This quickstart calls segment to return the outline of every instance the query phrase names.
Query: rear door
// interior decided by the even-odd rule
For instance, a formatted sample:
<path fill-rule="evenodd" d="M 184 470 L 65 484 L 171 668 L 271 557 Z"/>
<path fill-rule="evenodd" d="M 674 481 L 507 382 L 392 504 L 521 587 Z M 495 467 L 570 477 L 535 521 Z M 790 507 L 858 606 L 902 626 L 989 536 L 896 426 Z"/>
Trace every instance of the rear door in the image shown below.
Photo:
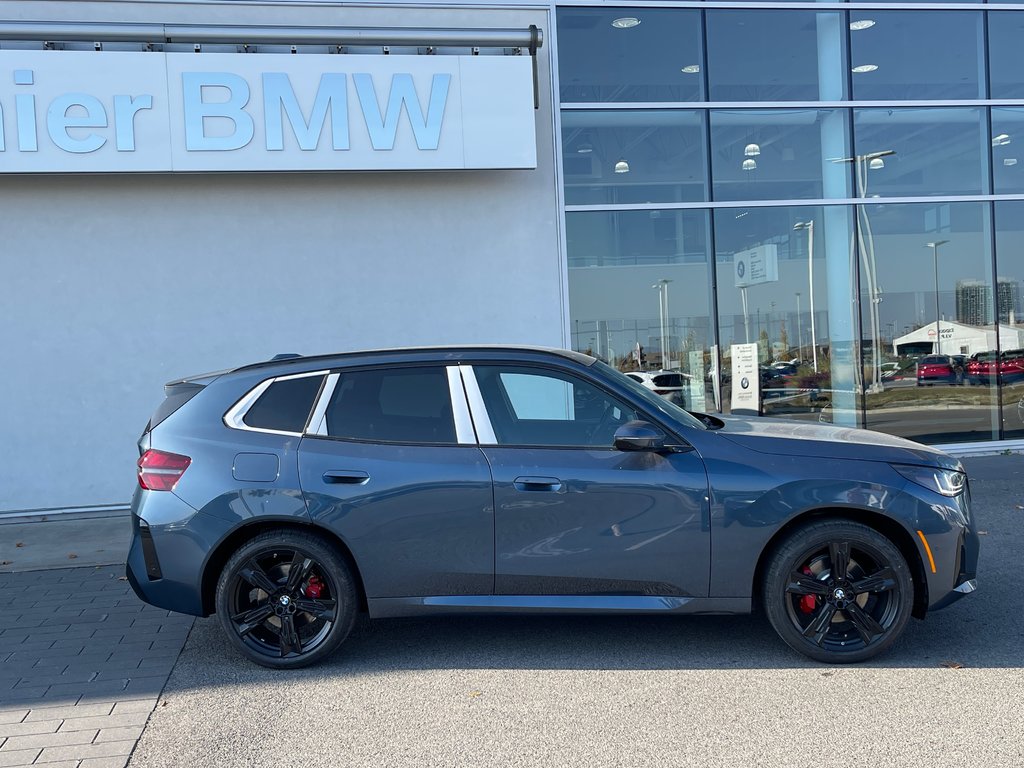
<path fill-rule="evenodd" d="M 494 552 L 491 478 L 487 463 L 476 442 L 458 368 L 437 365 L 345 370 L 332 374 L 313 418 L 299 449 L 299 477 L 311 518 L 336 532 L 351 549 L 369 598 L 492 593 Z"/>

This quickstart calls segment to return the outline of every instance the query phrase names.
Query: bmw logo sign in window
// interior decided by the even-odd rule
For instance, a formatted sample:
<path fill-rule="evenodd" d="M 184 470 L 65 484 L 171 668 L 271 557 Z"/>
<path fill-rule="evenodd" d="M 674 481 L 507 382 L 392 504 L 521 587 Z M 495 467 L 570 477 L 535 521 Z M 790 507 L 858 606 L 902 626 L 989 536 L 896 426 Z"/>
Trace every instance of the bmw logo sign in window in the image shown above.
<path fill-rule="evenodd" d="M 736 267 L 737 275 L 738 277 L 743 278 L 746 270 L 745 261 L 739 260 Z"/>

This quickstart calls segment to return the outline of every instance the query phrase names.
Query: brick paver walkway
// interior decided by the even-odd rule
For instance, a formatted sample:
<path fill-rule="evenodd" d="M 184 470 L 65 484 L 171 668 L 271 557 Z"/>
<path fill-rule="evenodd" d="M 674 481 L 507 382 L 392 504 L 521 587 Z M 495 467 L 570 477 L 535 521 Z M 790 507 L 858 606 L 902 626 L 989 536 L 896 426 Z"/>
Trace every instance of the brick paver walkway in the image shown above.
<path fill-rule="evenodd" d="M 192 625 L 193 618 L 153 608 L 138 601 L 123 575 L 123 566 L 105 566 L 0 574 L 0 767 L 44 764 L 49 768 L 122 768 L 127 762 L 177 658 Z"/>

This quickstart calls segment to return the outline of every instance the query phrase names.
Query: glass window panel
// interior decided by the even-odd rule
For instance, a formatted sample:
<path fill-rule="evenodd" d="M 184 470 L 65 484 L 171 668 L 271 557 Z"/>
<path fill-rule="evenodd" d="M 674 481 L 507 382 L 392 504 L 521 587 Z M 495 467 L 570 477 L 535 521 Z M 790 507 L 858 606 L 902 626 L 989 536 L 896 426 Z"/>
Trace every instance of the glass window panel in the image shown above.
<path fill-rule="evenodd" d="M 981 12 L 963 11 L 889 11 L 866 10 L 850 12 L 850 64 L 852 68 L 853 98 L 857 100 L 963 99 L 984 98 L 983 18 Z"/>
<path fill-rule="evenodd" d="M 831 162 L 830 158 L 848 156 L 849 150 L 848 110 L 789 109 L 785 110 L 716 110 L 711 112 L 711 130 L 713 189 L 715 201 L 775 199 L 849 198 L 851 173 L 848 165 Z"/>
<path fill-rule="evenodd" d="M 846 95 L 844 14 L 832 11 L 744 10 L 707 10 L 708 72 L 710 101 L 788 101 L 841 100 Z"/>
<path fill-rule="evenodd" d="M 847 159 L 847 164 L 856 167 L 856 195 L 861 197 L 890 196 L 925 196 L 987 193 L 988 160 L 986 147 L 991 143 L 983 110 L 975 108 L 910 108 L 896 109 L 873 108 L 854 110 L 854 144 L 857 160 Z"/>
<path fill-rule="evenodd" d="M 995 194 L 1024 193 L 1024 159 L 1021 155 L 1021 151 L 1024 146 L 1024 108 L 993 108 L 991 112 L 992 122 L 992 136 L 991 143 L 994 190 Z"/>
<path fill-rule="evenodd" d="M 597 355 L 622 371 L 674 371 L 683 374 L 687 385 L 681 399 L 686 408 L 699 411 L 716 409 L 709 373 L 713 368 L 713 328 L 710 309 L 710 277 L 708 251 L 708 211 L 674 210 L 608 212 L 570 212 L 566 213 L 572 345 L 577 350 Z M 680 395 L 674 391 L 665 397 L 679 403 Z"/>
<path fill-rule="evenodd" d="M 703 94 L 703 66 L 700 11 L 683 9 L 619 8 L 564 8 L 557 9 L 560 90 L 562 102 L 700 101 Z"/>
<path fill-rule="evenodd" d="M 540 371 L 536 369 L 479 365 L 474 369 L 498 444 L 521 446 L 555 446 L 612 448 L 616 430 L 624 424 L 638 418 L 636 411 L 602 390 L 574 376 L 552 371 Z"/>
<path fill-rule="evenodd" d="M 703 112 L 694 110 L 614 110 L 598 112 L 567 110 L 562 113 L 563 166 L 566 204 L 635 203 L 701 201 L 707 200 L 706 142 Z"/>
<path fill-rule="evenodd" d="M 1024 98 L 1024 79 L 1019 75 L 1024 69 L 1024 47 L 1020 44 L 1024 36 L 1024 15 L 1018 11 L 1004 11 L 1000 12 L 989 12 L 989 73 L 991 94 L 992 98 Z"/>
<path fill-rule="evenodd" d="M 867 427 L 931 444 L 994 439 L 998 428 L 995 385 L 971 366 L 997 347 L 993 317 L 989 206 L 978 202 L 943 204 L 873 204 L 859 207 L 857 254 L 861 273 L 861 325 L 863 329 L 863 372 Z"/>
<path fill-rule="evenodd" d="M 1024 303 L 1022 297 L 1024 278 L 1024 202 L 1008 201 L 995 203 L 997 274 L 995 302 L 995 311 L 998 317 L 1001 355 L 997 365 L 1001 394 L 1003 438 L 1024 439 L 1024 350 Z"/>
<path fill-rule="evenodd" d="M 860 405 L 855 384 L 855 321 L 849 245 L 853 226 L 851 211 L 847 206 L 809 207 L 789 207 L 715 210 L 714 217 L 720 335 L 722 354 L 721 403 L 725 412 L 731 411 L 733 345 L 757 343 L 760 374 L 760 412 L 765 415 L 855 426 L 860 424 Z M 757 260 L 766 266 L 762 270 L 751 267 Z"/>

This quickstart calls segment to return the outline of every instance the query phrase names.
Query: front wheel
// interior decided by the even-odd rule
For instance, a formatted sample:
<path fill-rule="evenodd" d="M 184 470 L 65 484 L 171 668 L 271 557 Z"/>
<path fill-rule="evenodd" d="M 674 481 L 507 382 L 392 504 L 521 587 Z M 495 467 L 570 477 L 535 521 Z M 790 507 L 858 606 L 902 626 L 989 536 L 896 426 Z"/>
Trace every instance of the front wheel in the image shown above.
<path fill-rule="evenodd" d="M 263 666 L 281 669 L 303 667 L 321 660 L 333 652 L 346 638 L 354 623 L 358 598 L 350 569 L 336 550 L 319 537 L 296 531 L 263 533 L 243 545 L 227 562 L 219 579 L 216 595 L 217 615 L 232 644 L 248 659 Z"/>
<path fill-rule="evenodd" d="M 768 563 L 763 582 L 763 602 L 770 622 L 785 642 L 810 658 L 830 664 L 854 663 L 867 660 L 886 650 L 896 641 L 908 622 L 913 604 L 913 584 L 906 561 L 891 541 L 877 531 L 862 524 L 839 520 L 815 522 L 794 531 L 775 551 Z"/>

